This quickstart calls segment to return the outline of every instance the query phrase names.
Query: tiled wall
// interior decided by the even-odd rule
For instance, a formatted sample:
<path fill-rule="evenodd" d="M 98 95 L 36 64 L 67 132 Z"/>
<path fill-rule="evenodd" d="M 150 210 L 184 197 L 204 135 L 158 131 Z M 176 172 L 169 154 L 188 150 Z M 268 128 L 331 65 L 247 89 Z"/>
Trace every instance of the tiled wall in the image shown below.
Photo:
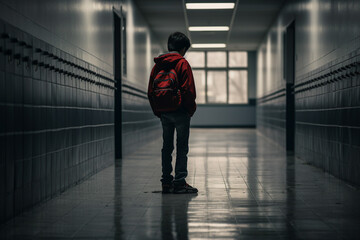
<path fill-rule="evenodd" d="M 286 104 L 285 89 L 279 89 L 279 90 L 267 95 L 262 97 L 257 100 L 257 112 L 256 110 L 257 118 L 257 128 L 260 133 L 263 134 L 282 146 L 286 146 L 286 140 L 285 136 L 286 128 L 285 113 Z"/>
<path fill-rule="evenodd" d="M 295 87 L 296 97 L 296 152 L 298 156 L 315 165 L 336 176 L 356 184 L 360 184 L 360 164 L 359 160 L 360 154 L 360 53 L 360 38 L 358 40 L 358 48 L 347 55 L 345 55 L 299 77 Z"/>
<path fill-rule="evenodd" d="M 147 24 L 131 0 L 122 1 L 100 0 L 77 1 L 61 0 L 40 0 L 36 2 L 21 0 L 0 0 L 0 29 L 1 35 L 0 50 L 0 224 L 22 211 L 56 195 L 115 161 L 114 150 L 114 83 L 113 68 L 114 48 L 113 7 L 127 19 L 127 75 L 122 78 L 123 154 L 128 154 L 155 137 L 159 137 L 159 122 L 152 113 L 145 94 L 149 73 L 152 66 L 152 58 L 162 51 Z"/>
<path fill-rule="evenodd" d="M 144 90 L 139 90 L 142 88 L 136 88 L 124 82 L 123 85 L 122 97 L 123 105 L 123 119 L 122 123 L 123 127 L 123 154 L 127 155 L 134 151 L 140 146 L 146 144 L 150 142 L 154 139 L 161 137 L 160 120 L 156 117 L 154 115 L 149 105 L 148 101 L 147 94 Z M 159 146 L 159 151 L 160 153 L 161 146 Z"/>
<path fill-rule="evenodd" d="M 283 34 L 286 28 L 291 22 L 295 21 L 295 134 L 295 154 L 305 161 L 354 184 L 360 184 L 360 163 L 357 158 L 360 156 L 359 131 L 360 80 L 359 76 L 360 72 L 360 30 L 358 9 L 360 5 L 359 1 L 348 1 L 332 0 L 318 1 L 314 0 L 308 1 L 298 0 L 288 2 L 281 11 L 258 50 L 258 75 L 257 94 L 258 100 L 257 119 L 257 125 L 260 131 L 281 145 L 285 146 L 285 89 L 286 85 L 283 74 Z"/>
<path fill-rule="evenodd" d="M 161 133 L 160 121 L 153 113 L 148 102 L 147 93 L 148 82 L 151 70 L 154 64 L 153 59 L 161 53 L 166 46 L 162 46 L 158 45 L 156 39 L 152 34 L 145 20 L 135 4 L 131 1 L 124 1 L 123 9 L 123 13 L 126 18 L 127 24 L 127 63 L 128 67 L 126 76 L 122 78 L 122 113 L 123 119 L 122 123 L 123 151 L 123 155 L 127 155 L 136 150 L 140 146 L 146 144 L 154 139 L 162 136 Z M 158 147 L 160 152 L 161 146 Z"/>
<path fill-rule="evenodd" d="M 1 199 L 0 210 L 1 222 L 29 207 L 58 194 L 79 181 L 108 165 L 112 163 L 114 158 L 114 100 L 114 81 L 110 74 L 97 67 L 32 36 L 11 25 L 1 21 L 0 26 L 1 37 L 0 46 L 1 50 L 0 55 L 0 120 L 1 124 L 0 139 L 0 153 Z"/>

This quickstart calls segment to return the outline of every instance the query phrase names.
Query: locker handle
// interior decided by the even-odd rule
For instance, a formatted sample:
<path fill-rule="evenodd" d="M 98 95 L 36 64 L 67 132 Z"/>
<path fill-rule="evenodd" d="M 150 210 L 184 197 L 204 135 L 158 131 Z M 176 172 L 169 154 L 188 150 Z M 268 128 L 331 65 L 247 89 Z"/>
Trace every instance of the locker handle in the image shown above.
<path fill-rule="evenodd" d="M 21 55 L 20 54 L 16 54 L 15 53 L 14 58 L 16 62 L 16 64 L 18 67 L 21 63 L 20 59 L 21 61 Z"/>
<path fill-rule="evenodd" d="M 7 33 L 3 33 L 1 36 L 1 38 L 5 39 L 10 38 L 10 35 Z"/>
<path fill-rule="evenodd" d="M 26 62 L 26 69 L 29 69 L 30 67 L 30 58 L 27 56 L 22 58 L 23 62 Z"/>
<path fill-rule="evenodd" d="M 17 43 L 18 41 L 18 39 L 16 38 L 12 38 L 9 40 L 13 43 Z"/>
<path fill-rule="evenodd" d="M 13 59 L 12 58 L 12 51 L 11 50 L 7 50 L 6 49 L 5 54 L 7 57 L 9 63 L 11 63 Z"/>

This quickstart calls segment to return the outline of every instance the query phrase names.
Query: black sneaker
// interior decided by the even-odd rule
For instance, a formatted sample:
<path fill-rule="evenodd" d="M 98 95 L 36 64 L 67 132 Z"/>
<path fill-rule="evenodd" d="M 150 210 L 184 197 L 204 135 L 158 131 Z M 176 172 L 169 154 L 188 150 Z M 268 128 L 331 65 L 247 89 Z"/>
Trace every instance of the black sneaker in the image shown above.
<path fill-rule="evenodd" d="M 182 194 L 193 193 L 197 193 L 198 191 L 198 189 L 193 187 L 186 183 L 185 185 L 178 186 L 174 186 L 174 190 L 173 192 L 177 194 Z"/>
<path fill-rule="evenodd" d="M 162 186 L 162 193 L 172 193 L 174 189 L 174 187 L 173 183 L 163 183 Z"/>

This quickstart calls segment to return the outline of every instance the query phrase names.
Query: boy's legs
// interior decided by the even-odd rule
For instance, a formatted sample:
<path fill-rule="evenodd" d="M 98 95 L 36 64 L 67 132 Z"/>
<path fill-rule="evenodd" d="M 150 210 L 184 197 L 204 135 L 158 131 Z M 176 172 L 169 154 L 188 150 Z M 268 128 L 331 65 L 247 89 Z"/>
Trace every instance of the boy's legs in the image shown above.
<path fill-rule="evenodd" d="M 163 132 L 163 137 L 162 158 L 162 177 L 161 181 L 163 184 L 167 184 L 172 183 L 173 179 L 173 177 L 171 174 L 173 169 L 172 168 L 172 154 L 174 147 L 173 145 L 174 137 L 175 126 L 173 120 L 169 115 L 168 113 L 163 113 L 161 116 L 161 120 Z"/>
<path fill-rule="evenodd" d="M 171 175 L 172 169 L 171 163 L 172 159 L 171 155 L 174 148 L 173 143 L 174 133 L 175 127 L 177 134 L 177 151 L 175 170 L 175 178 L 173 182 L 174 186 L 174 193 L 196 193 L 199 191 L 197 189 L 187 184 L 185 179 L 188 175 L 187 166 L 187 156 L 189 149 L 188 142 L 189 138 L 190 126 L 190 118 L 188 114 L 182 110 L 178 110 L 178 111 L 170 113 L 162 114 L 161 118 L 163 129 L 163 137 L 162 162 L 162 168 L 163 174 L 162 178 L 163 188 L 163 193 L 169 192 L 168 185 L 173 180 L 173 176 Z M 163 186 L 165 182 L 166 186 Z"/>
<path fill-rule="evenodd" d="M 185 178 L 186 178 L 188 174 L 187 167 L 187 160 L 188 160 L 187 156 L 189 149 L 188 142 L 189 138 L 190 118 L 186 112 L 181 111 L 177 112 L 177 113 L 175 125 L 177 135 L 176 142 L 176 148 L 177 146 L 176 155 L 175 176 L 174 185 L 183 185 L 186 183 Z"/>

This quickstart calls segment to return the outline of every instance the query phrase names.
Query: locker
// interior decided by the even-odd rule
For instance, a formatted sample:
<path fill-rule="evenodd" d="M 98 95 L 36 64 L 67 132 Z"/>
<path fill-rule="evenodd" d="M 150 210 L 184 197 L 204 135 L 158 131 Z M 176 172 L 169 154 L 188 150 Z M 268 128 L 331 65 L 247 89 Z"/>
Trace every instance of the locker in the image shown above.
<path fill-rule="evenodd" d="M 5 151 L 6 145 L 6 136 L 0 135 L 0 168 L 5 166 L 6 160 L 6 149 Z M 0 186 L 0 190 L 2 189 Z M 0 181 L 2 180 L 1 178 Z M 1 176 L 3 176 L 2 174 Z M 2 184 L 1 182 L 0 184 Z"/>
<path fill-rule="evenodd" d="M 33 79 L 30 77 L 24 77 L 23 82 L 24 80 L 23 84 L 24 88 L 23 89 L 23 101 L 25 106 L 33 104 Z"/>
<path fill-rule="evenodd" d="M 6 34 L 5 31 L 5 27 L 2 21 L 0 21 L 0 71 L 5 71 L 5 38 Z"/>
<path fill-rule="evenodd" d="M 9 73 L 15 73 L 14 53 L 15 49 L 15 44 L 17 40 L 15 36 L 16 36 L 15 31 L 16 31 L 15 28 L 12 27 L 8 25 L 6 25 L 5 28 L 5 34 L 3 35 L 4 39 L 4 46 L 5 52 L 4 50 L 5 56 L 5 71 Z"/>
<path fill-rule="evenodd" d="M 75 57 L 70 55 L 69 59 L 70 65 L 69 70 L 68 68 L 69 74 L 69 86 L 74 87 L 76 86 L 74 80 L 73 76 L 74 76 L 75 59 Z"/>
<path fill-rule="evenodd" d="M 4 199 L 5 197 L 5 218 L 8 219 L 12 217 L 13 217 L 14 213 L 14 192 L 9 192 L 11 193 L 6 193 Z"/>
<path fill-rule="evenodd" d="M 45 61 L 46 77 L 46 81 L 50 83 L 52 82 L 52 69 L 53 71 L 52 63 L 52 59 L 51 54 L 53 46 L 46 44 L 46 50 L 47 54 L 45 56 Z"/>
<path fill-rule="evenodd" d="M 32 194 L 31 196 L 31 185 L 32 163 L 32 159 L 25 159 L 23 163 L 23 208 L 28 208 L 26 207 L 30 206 Z"/>
<path fill-rule="evenodd" d="M 0 71 L 0 123 L 1 121 L 0 128 L 0 134 L 4 132 L 5 132 L 6 128 L 5 123 L 5 114 L 6 108 L 3 104 L 6 100 L 5 101 L 6 97 L 5 93 L 6 89 L 5 76 L 5 72 Z"/>
<path fill-rule="evenodd" d="M 44 105 L 49 106 L 53 105 L 52 104 L 52 86 L 53 84 L 54 83 L 46 81 L 48 82 L 44 82 L 45 87 L 43 91 L 46 93 L 46 100 L 44 104 Z"/>
<path fill-rule="evenodd" d="M 55 83 L 56 81 L 55 73 L 56 63 L 57 62 L 56 57 L 57 59 L 56 52 L 56 48 L 52 46 L 51 45 L 49 52 L 49 63 L 50 67 L 49 68 L 49 78 L 50 78 L 52 83 Z"/>
<path fill-rule="evenodd" d="M 22 59 L 23 55 L 23 50 L 26 46 L 25 42 L 24 41 L 22 32 L 19 29 L 15 28 L 14 27 L 13 36 L 11 36 L 11 41 L 13 42 L 14 46 L 14 58 L 15 74 L 22 76 L 23 74 L 23 63 Z"/>
<path fill-rule="evenodd" d="M 13 130 L 16 132 L 23 132 L 23 120 L 24 122 L 23 114 L 24 108 L 23 110 L 23 105 L 15 105 L 13 108 L 13 112 L 14 116 L 13 117 L 14 121 L 13 126 L 14 126 Z"/>
<path fill-rule="evenodd" d="M 66 70 L 67 55 L 66 52 L 62 51 L 61 52 L 61 56 L 62 60 L 60 68 L 61 69 L 59 77 L 60 77 L 59 80 L 58 84 L 64 85 L 65 83 L 64 77 L 65 77 L 64 73 Z"/>
<path fill-rule="evenodd" d="M 33 59 L 32 64 L 33 62 L 32 71 L 33 75 L 32 75 L 34 79 L 40 79 L 40 70 L 41 58 L 40 58 L 42 50 L 41 47 L 40 40 L 36 38 L 33 38 Z"/>
<path fill-rule="evenodd" d="M 13 80 L 14 82 L 10 85 L 14 87 L 13 91 L 14 93 L 13 103 L 18 104 L 23 104 L 23 77 L 18 75 L 13 75 Z"/>
<path fill-rule="evenodd" d="M 6 148 L 5 152 L 6 156 L 6 164 L 5 162 L 6 170 L 6 193 L 13 193 L 14 189 L 14 172 L 15 168 L 14 155 L 15 150 L 14 146 L 14 138 L 12 135 L 8 135 L 5 140 L 6 141 L 5 144 Z"/>
<path fill-rule="evenodd" d="M 48 54 L 47 49 L 47 44 L 44 42 L 40 40 L 39 41 L 40 49 L 41 51 L 39 55 L 39 59 L 40 59 L 39 63 L 40 69 L 40 78 L 42 81 L 46 81 L 47 74 L 46 73 L 46 66 L 47 62 L 46 55 Z"/>
<path fill-rule="evenodd" d="M 6 81 L 5 84 L 5 102 L 10 104 L 5 106 L 5 119 L 6 131 L 9 132 L 13 132 L 14 130 L 14 105 L 12 105 L 14 101 L 14 90 L 15 84 L 14 78 L 15 78 L 14 74 L 6 73 L 5 76 Z"/>
<path fill-rule="evenodd" d="M 60 49 L 56 49 L 56 58 L 57 56 L 56 63 L 56 67 L 55 76 L 54 83 L 59 84 L 60 82 L 60 75 L 62 62 L 63 60 L 61 56 L 61 51 Z"/>
<path fill-rule="evenodd" d="M 57 79 L 56 78 L 56 74 L 58 70 L 58 66 L 57 62 L 58 64 L 57 48 L 54 47 L 50 50 L 52 50 L 51 53 L 50 58 L 51 56 L 51 65 L 50 63 L 51 67 L 50 66 L 51 74 L 51 81 L 52 83 L 56 83 Z"/>

